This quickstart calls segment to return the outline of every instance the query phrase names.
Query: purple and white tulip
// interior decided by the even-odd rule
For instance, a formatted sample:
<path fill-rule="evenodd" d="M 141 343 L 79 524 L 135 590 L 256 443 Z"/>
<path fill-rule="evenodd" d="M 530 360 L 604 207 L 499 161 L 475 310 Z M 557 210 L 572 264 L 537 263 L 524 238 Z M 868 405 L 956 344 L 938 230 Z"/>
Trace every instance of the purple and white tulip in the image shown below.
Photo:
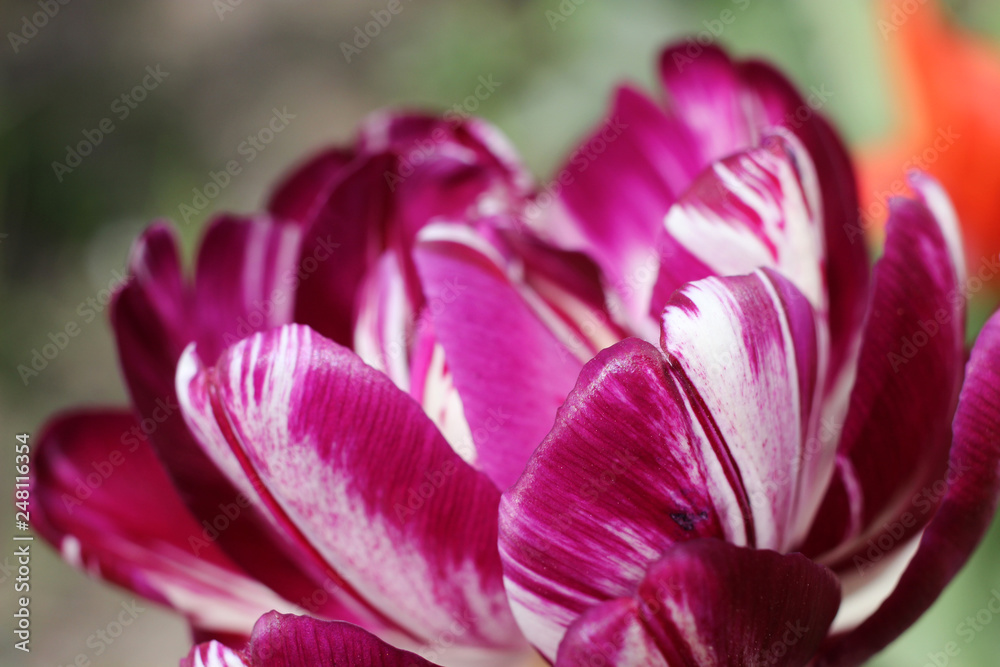
<path fill-rule="evenodd" d="M 889 643 L 926 610 L 981 540 L 1000 493 L 1000 319 L 990 320 L 966 364 L 963 260 L 958 228 L 945 193 L 924 175 L 911 177 L 916 198 L 895 200 L 884 254 L 870 276 L 865 249 L 857 235 L 854 173 L 840 140 L 815 107 L 767 64 L 731 61 L 720 49 L 682 44 L 665 51 L 659 65 L 668 98 L 660 105 L 630 87 L 619 89 L 609 116 L 544 190 L 535 187 L 504 140 L 482 121 L 449 122 L 416 115 L 378 116 L 366 123 L 355 146 L 319 155 L 280 185 L 263 216 L 213 220 L 201 245 L 192 282 L 184 278 L 176 239 L 167 224 L 154 224 L 134 246 L 129 283 L 114 297 L 112 317 L 132 409 L 72 412 L 50 422 L 39 448 L 33 510 L 46 537 L 74 564 L 182 612 L 199 642 L 184 666 L 514 664 L 535 649 L 558 665 L 857 665 Z"/>

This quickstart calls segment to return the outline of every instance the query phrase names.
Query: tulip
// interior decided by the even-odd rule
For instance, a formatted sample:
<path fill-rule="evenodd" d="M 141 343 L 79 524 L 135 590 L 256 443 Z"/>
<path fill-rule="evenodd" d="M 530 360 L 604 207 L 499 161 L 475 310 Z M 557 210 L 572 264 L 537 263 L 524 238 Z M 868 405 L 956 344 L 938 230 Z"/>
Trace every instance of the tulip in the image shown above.
<path fill-rule="evenodd" d="M 885 251 L 869 280 L 857 226 L 852 170 L 840 143 L 820 117 L 793 111 L 811 107 L 772 70 L 756 63 L 733 63 L 718 49 L 682 44 L 663 53 L 660 72 L 670 95 L 662 107 L 624 88 L 596 138 L 615 122 L 634 128 L 575 174 L 554 204 L 566 245 L 594 256 L 619 307 L 611 310 L 632 334 L 591 359 L 516 485 L 504 492 L 500 510 L 500 547 L 508 596 L 521 630 L 544 657 L 558 665 L 857 665 L 888 644 L 927 609 L 981 540 L 1000 494 L 1000 390 L 1000 315 L 987 325 L 963 374 L 966 271 L 956 216 L 942 188 L 926 175 L 909 176 L 916 197 L 893 199 Z"/>
<path fill-rule="evenodd" d="M 527 648 L 507 605 L 497 547 L 497 509 L 501 492 L 516 480 L 589 356 L 621 335 L 598 329 L 580 332 L 572 314 L 602 308 L 597 272 L 585 258 L 547 246 L 523 223 L 520 211 L 533 184 L 502 137 L 482 121 L 379 115 L 366 122 L 354 147 L 324 152 L 294 173 L 276 191 L 265 214 L 246 219 L 225 216 L 212 221 L 202 241 L 192 283 L 184 278 L 175 236 L 167 223 L 155 223 L 133 247 L 128 281 L 114 297 L 111 314 L 123 372 L 133 400 L 132 409 L 76 411 L 56 417 L 46 428 L 37 451 L 32 513 L 41 532 L 72 564 L 178 610 L 192 623 L 196 639 L 243 644 L 260 615 L 272 609 L 355 623 L 408 647 L 421 647 L 454 663 L 483 654 L 510 659 Z"/>

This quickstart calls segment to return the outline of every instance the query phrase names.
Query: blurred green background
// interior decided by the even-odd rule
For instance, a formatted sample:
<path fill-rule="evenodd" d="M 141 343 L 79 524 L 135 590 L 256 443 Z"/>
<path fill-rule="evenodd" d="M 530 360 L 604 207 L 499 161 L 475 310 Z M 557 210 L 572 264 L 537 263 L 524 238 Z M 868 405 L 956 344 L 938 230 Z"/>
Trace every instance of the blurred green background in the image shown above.
<path fill-rule="evenodd" d="M 117 280 L 131 240 L 152 218 L 180 219 L 179 208 L 236 154 L 241 141 L 265 125 L 275 107 L 296 117 L 206 209 L 179 228 L 190 250 L 211 210 L 250 212 L 260 208 L 272 182 L 290 166 L 329 143 L 348 141 L 362 116 L 386 105 L 446 110 L 473 93 L 479 76 L 491 76 L 502 85 L 476 111 L 506 132 L 539 178 L 544 179 L 607 106 L 612 84 L 625 78 L 654 90 L 654 61 L 662 44 L 685 33 L 702 30 L 726 8 L 741 7 L 720 40 L 737 55 L 761 55 L 779 64 L 802 88 L 825 85 L 835 93 L 825 109 L 854 146 L 877 138 L 891 128 L 887 74 L 873 8 L 863 0 L 582 1 L 563 22 L 549 23 L 561 0 L 485 1 L 402 0 L 404 9 L 348 64 L 340 46 L 386 2 L 251 2 L 247 1 L 141 2 L 71 0 L 14 51 L 9 33 L 21 31 L 24 16 L 40 11 L 37 2 L 3 2 L 0 15 L 5 40 L 0 46 L 0 380 L 0 437 L 13 444 L 15 432 L 37 433 L 40 423 L 56 410 L 76 404 L 122 404 L 125 400 L 105 311 L 25 387 L 15 368 L 69 321 L 79 321 L 78 306 Z M 14 583 L 0 571 L 4 624 L 0 664 L 66 665 L 83 652 L 97 665 L 175 666 L 190 644 L 183 624 L 169 613 L 150 608 L 99 658 L 86 645 L 86 637 L 115 617 L 128 594 L 87 579 L 38 544 L 32 578 L 34 633 L 30 657 L 13 650 L 10 627 Z M 935 608 L 872 665 L 924 665 L 949 642 L 958 641 L 962 652 L 950 665 L 993 665 L 1000 650 L 1000 617 L 965 643 L 956 626 L 985 607 L 1000 583 L 1000 530 L 996 530 Z M 977 32 L 1000 42 L 1000 6 L 993 1 L 950 3 L 955 19 Z M 78 166 L 58 179 L 51 166 L 107 116 L 115 126 Z M 169 73 L 124 119 L 117 98 L 141 82 L 148 66 Z M 11 498 L 13 453 L 2 456 L 0 497 Z M 12 534 L 12 510 L 0 513 L 4 535 Z"/>

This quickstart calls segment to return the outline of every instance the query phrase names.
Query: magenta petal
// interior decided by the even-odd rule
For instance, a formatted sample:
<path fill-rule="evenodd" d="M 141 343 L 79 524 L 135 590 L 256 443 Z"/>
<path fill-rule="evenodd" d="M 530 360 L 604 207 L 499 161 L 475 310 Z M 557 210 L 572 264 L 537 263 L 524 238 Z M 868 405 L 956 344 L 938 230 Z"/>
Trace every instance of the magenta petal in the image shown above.
<path fill-rule="evenodd" d="M 761 133 L 760 118 L 754 115 L 753 100 L 748 99 L 745 85 L 727 54 L 720 48 L 713 45 L 703 46 L 692 40 L 678 43 L 664 50 L 660 57 L 660 76 L 668 95 L 667 108 L 690 128 L 698 150 L 699 165 L 703 166 L 752 146 L 759 141 Z"/>
<path fill-rule="evenodd" d="M 326 622 L 307 617 L 288 615 L 271 612 L 261 617 L 254 627 L 249 644 L 242 651 L 234 651 L 214 642 L 194 647 L 188 657 L 181 663 L 181 667 L 319 667 L 323 666 L 366 667 L 435 667 L 432 663 L 415 654 L 393 647 L 355 625 L 339 622 Z"/>
<path fill-rule="evenodd" d="M 290 221 L 305 225 L 311 224 L 332 189 L 344 174 L 349 163 L 354 157 L 353 151 L 346 149 L 330 149 L 314 157 L 291 173 L 276 189 L 271 197 L 267 208 L 277 221 Z"/>
<path fill-rule="evenodd" d="M 834 666 L 859 665 L 902 633 L 924 613 L 965 563 L 986 532 L 995 511 L 1000 490 L 1000 314 L 995 314 L 983 329 L 972 351 L 952 428 L 953 439 L 947 472 L 940 479 L 949 484 L 940 507 L 924 530 L 918 549 L 892 593 L 876 612 L 859 627 L 834 641 L 820 664 Z"/>
<path fill-rule="evenodd" d="M 585 614 L 571 629 L 560 648 L 557 666 L 593 664 L 594 657 L 605 657 L 606 665 L 688 665 L 702 667 L 754 667 L 765 664 L 801 667 L 809 663 L 826 634 L 840 603 L 839 585 L 833 573 L 798 554 L 789 555 L 737 547 L 719 540 L 699 539 L 676 546 L 650 568 L 634 598 L 606 603 Z"/>
<path fill-rule="evenodd" d="M 602 269 L 610 286 L 624 302 L 628 317 L 646 319 L 652 287 L 660 261 L 658 246 L 663 233 L 663 217 L 701 168 L 686 128 L 668 116 L 644 95 L 630 88 L 622 88 L 617 93 L 609 117 L 574 153 L 556 177 L 563 202 L 575 219 L 576 228 L 559 232 L 559 238 L 572 249 L 586 251 Z"/>
<path fill-rule="evenodd" d="M 431 320 L 459 393 L 476 451 L 476 466 L 488 475 L 501 490 L 515 483 L 534 449 L 552 427 L 556 412 L 572 388 L 583 364 L 557 340 L 534 312 L 511 279 L 481 250 L 446 236 L 438 240 L 425 240 L 413 250 Z"/>
<path fill-rule="evenodd" d="M 357 294 L 364 276 L 383 249 L 393 202 L 392 190 L 384 175 L 393 172 L 395 161 L 390 155 L 380 154 L 356 161 L 339 179 L 315 215 L 315 220 L 303 238 L 301 255 L 296 272 L 291 278 L 297 288 L 294 315 L 294 321 L 310 325 L 323 335 L 344 345 L 351 346 Z"/>
<path fill-rule="evenodd" d="M 431 642 L 457 619 L 467 619 L 469 628 L 458 643 L 516 649 L 522 643 L 505 599 L 496 547 L 496 509 L 499 494 L 490 481 L 461 461 L 418 405 L 384 375 L 361 362 L 354 353 L 297 324 L 246 339 L 228 350 L 214 367 L 202 367 L 194 347 L 188 349 L 178 371 L 178 389 L 185 418 L 210 456 L 271 520 L 296 548 L 303 569 L 332 568 L 341 587 L 337 596 L 349 596 L 419 639 Z"/>
<path fill-rule="evenodd" d="M 553 659 L 562 636 L 579 615 L 596 604 L 630 594 L 650 564 L 675 543 L 701 536 L 722 536 L 722 527 L 709 491 L 709 467 L 701 455 L 703 435 L 658 349 L 638 339 L 628 339 L 601 352 L 584 368 L 577 385 L 558 414 L 554 429 L 539 447 L 517 484 L 504 494 L 500 511 L 500 548 L 508 596 L 524 634 L 547 658 Z"/>
<path fill-rule="evenodd" d="M 290 225 L 275 225 L 270 218 L 248 219 L 221 217 L 212 221 L 201 244 L 196 269 L 193 313 L 198 329 L 197 340 L 200 352 L 207 359 L 215 359 L 224 348 L 253 333 L 285 324 L 291 321 L 295 293 L 294 280 L 300 245 L 300 229 Z"/>
<path fill-rule="evenodd" d="M 914 493 L 942 478 L 947 468 L 951 424 L 962 378 L 965 312 L 951 236 L 954 232 L 951 220 L 937 220 L 924 202 L 898 199 L 893 202 L 884 257 L 876 265 L 873 292 L 855 383 L 837 457 L 837 470 L 832 489 L 822 507 L 804 551 L 835 566 L 840 561 L 853 570 L 849 557 L 882 529 L 883 525 L 907 512 L 913 516 L 907 535 L 912 536 L 931 518 L 936 502 L 914 502 Z"/>
<path fill-rule="evenodd" d="M 292 608 L 264 587 L 246 576 L 221 550 L 210 533 L 193 518 L 183 504 L 131 413 L 123 411 L 65 413 L 48 424 L 36 443 L 30 509 L 33 526 L 74 566 L 179 611 L 200 630 L 247 635 L 256 617 L 275 606 Z M 243 509 L 234 503 L 229 511 L 237 516 Z"/>

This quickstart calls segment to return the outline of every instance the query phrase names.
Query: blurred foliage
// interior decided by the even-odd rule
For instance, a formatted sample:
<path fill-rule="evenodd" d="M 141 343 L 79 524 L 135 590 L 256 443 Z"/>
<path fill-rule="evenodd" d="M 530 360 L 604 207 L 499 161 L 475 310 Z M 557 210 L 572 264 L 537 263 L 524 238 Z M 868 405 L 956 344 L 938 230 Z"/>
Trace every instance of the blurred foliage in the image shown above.
<path fill-rule="evenodd" d="M 211 210 L 258 210 L 276 176 L 328 143 L 348 141 L 363 115 L 387 105 L 447 110 L 470 95 L 480 76 L 492 75 L 502 86 L 475 111 L 504 129 L 541 180 L 564 158 L 573 144 L 604 112 L 614 84 L 627 79 L 655 92 L 654 60 L 662 44 L 683 34 L 702 31 L 727 8 L 738 15 L 719 40 L 738 55 L 758 55 L 778 63 L 803 88 L 825 84 L 835 93 L 826 109 L 851 143 L 869 141 L 888 130 L 890 102 L 875 15 L 867 1 L 816 2 L 809 0 L 583 1 L 566 20 L 553 25 L 545 13 L 570 0 L 404 1 L 404 9 L 348 64 L 340 47 L 385 2 L 308 3 L 242 3 L 220 16 L 210 0 L 194 3 L 74 2 L 67 4 L 15 53 L 6 37 L 0 62 L 0 234 L 0 307 L 5 317 L 0 332 L 0 412 L 6 433 L 34 428 L 56 409 L 72 404 L 124 401 L 106 317 L 99 318 L 26 387 L 15 370 L 53 333 L 78 318 L 77 305 L 98 294 L 124 265 L 129 242 L 148 221 L 161 216 L 178 220 L 178 208 L 235 154 L 240 141 L 263 126 L 274 107 L 286 107 L 297 118 L 198 218 L 178 227 L 190 250 Z M 999 580 L 1000 533 L 995 529 L 987 545 L 929 614 L 873 665 L 919 665 L 955 637 L 957 623 L 982 607 Z M 59 612 L 67 599 L 107 617 L 117 601 L 49 556 L 35 581 L 51 583 L 51 593 L 37 593 L 38 636 L 51 643 L 36 656 L 51 663 L 71 660 L 91 628 L 86 617 Z M 1000 6 L 993 1 L 951 2 L 957 20 L 988 37 L 1000 40 Z M 78 167 L 58 181 L 51 165 L 107 116 L 116 126 Z M 160 65 L 171 74 L 121 121 L 113 114 L 112 101 L 142 81 L 146 67 Z M 963 649 L 951 665 L 989 665 L 1000 648 L 999 618 Z M 163 665 L 173 664 L 188 641 L 176 620 L 166 631 L 160 621 L 142 630 L 158 641 L 177 642 L 158 652 Z M 5 35 L 38 9 L 35 2 L 5 2 L 0 10 Z M 135 664 L 126 645 L 113 647 L 103 664 Z M 972 321 L 981 325 L 989 308 L 978 302 L 972 309 Z"/>

